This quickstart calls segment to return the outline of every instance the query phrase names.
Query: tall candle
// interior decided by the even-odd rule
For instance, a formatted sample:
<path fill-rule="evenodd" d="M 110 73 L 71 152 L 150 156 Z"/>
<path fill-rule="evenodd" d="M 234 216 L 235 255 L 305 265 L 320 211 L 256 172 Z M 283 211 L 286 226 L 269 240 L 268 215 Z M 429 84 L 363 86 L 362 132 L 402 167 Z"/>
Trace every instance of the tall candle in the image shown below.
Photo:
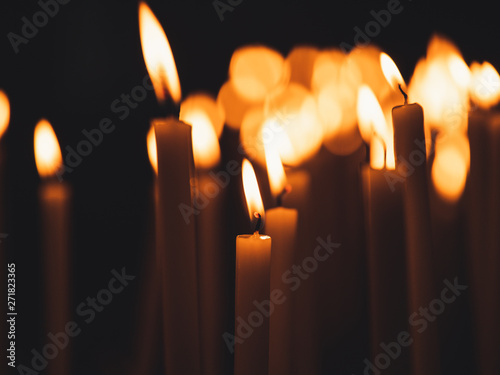
<path fill-rule="evenodd" d="M 236 240 L 236 274 L 235 297 L 235 362 L 234 375 L 268 374 L 269 336 L 269 322 L 266 310 L 270 300 L 270 289 L 271 237 L 259 234 L 260 224 L 264 214 L 263 205 L 254 171 L 248 160 L 244 159 L 242 167 L 242 173 L 244 184 L 244 189 L 250 218 L 259 216 L 254 234 L 239 235 Z"/>
<path fill-rule="evenodd" d="M 158 258 L 162 269 L 163 319 L 165 358 L 166 372 L 174 374 L 200 374 L 199 308 L 195 221 L 189 219 L 189 215 L 193 210 L 191 188 L 191 178 L 194 167 L 193 162 L 191 127 L 173 116 L 168 118 L 153 120 L 157 146 L 158 178 L 158 200 L 156 244 Z M 139 23 L 142 47 L 146 65 L 159 101 L 164 102 L 168 94 L 176 104 L 180 102 L 181 90 L 174 58 L 169 44 L 161 25 L 147 5 L 142 1 L 139 6 Z"/>
<path fill-rule="evenodd" d="M 278 304 L 273 305 L 273 312 L 270 317 L 269 350 L 269 375 L 292 374 L 293 358 L 293 339 L 292 292 L 289 285 L 284 284 L 283 277 L 288 270 L 293 268 L 295 252 L 296 230 L 298 218 L 298 213 L 296 209 L 281 207 L 283 195 L 290 189 L 286 185 L 286 176 L 278 151 L 267 143 L 265 148 L 267 169 L 272 192 L 278 203 L 278 207 L 273 208 L 266 211 L 266 233 L 270 235 L 272 239 L 270 282 L 270 291 L 282 295 Z"/>
<path fill-rule="evenodd" d="M 62 156 L 56 136 L 50 124 L 46 120 L 42 120 L 36 125 L 34 137 L 36 163 L 39 174 L 44 180 L 40 186 L 39 195 L 41 214 L 43 252 L 44 264 L 44 288 L 46 299 L 46 326 L 48 332 L 63 332 L 66 324 L 70 319 L 70 285 L 69 271 L 70 257 L 69 252 L 70 242 L 69 229 L 70 217 L 69 202 L 71 193 L 68 184 L 53 179 L 62 164 Z M 50 362 L 48 370 L 52 373 L 65 373 L 69 371 L 70 365 L 69 347 L 59 352 L 58 356 Z"/>
<path fill-rule="evenodd" d="M 432 257 L 432 245 L 430 223 L 429 203 L 425 149 L 425 142 L 422 107 L 416 103 L 408 104 L 405 96 L 405 104 L 393 108 L 392 114 L 393 118 L 396 164 L 398 171 L 403 171 L 409 164 L 412 168 L 405 173 L 405 179 L 403 185 L 403 203 L 405 218 L 405 225 L 409 291 L 409 306 L 410 312 L 417 312 L 420 307 L 428 305 L 436 296 Z M 440 364 L 437 325 L 430 324 L 425 331 L 421 333 L 417 331 L 417 326 L 411 325 L 410 332 L 414 340 L 411 348 L 412 354 L 412 367 L 416 375 L 424 374 L 428 375 L 440 373 Z"/>

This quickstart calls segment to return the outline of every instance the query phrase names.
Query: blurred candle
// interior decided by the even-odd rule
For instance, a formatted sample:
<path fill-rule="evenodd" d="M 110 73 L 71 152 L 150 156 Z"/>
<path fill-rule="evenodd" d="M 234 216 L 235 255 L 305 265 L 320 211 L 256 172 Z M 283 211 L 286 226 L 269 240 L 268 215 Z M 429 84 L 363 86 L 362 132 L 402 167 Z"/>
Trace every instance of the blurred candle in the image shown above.
<path fill-rule="evenodd" d="M 261 221 L 264 217 L 264 210 L 255 173 L 249 161 L 244 159 L 242 167 L 242 173 L 245 195 L 250 219 L 258 217 L 254 234 L 237 236 L 236 243 L 236 274 L 235 297 L 235 334 L 237 338 L 235 346 L 235 362 L 234 375 L 242 375 L 268 374 L 269 338 L 269 321 L 262 311 L 265 310 L 270 300 L 270 289 L 271 237 L 259 234 Z"/>
<path fill-rule="evenodd" d="M 201 367 L 204 375 L 218 375 L 224 372 L 225 353 L 228 349 L 221 338 L 226 328 L 225 323 L 229 317 L 226 313 L 227 298 L 225 281 L 226 275 L 225 269 L 229 266 L 228 253 L 225 249 L 223 217 L 223 206 L 224 190 L 212 176 L 220 160 L 220 149 L 217 136 L 216 129 L 221 129 L 224 119 L 218 111 L 216 101 L 206 95 L 197 93 L 189 96 L 182 102 L 180 109 L 180 119 L 192 126 L 192 134 L 194 161 L 196 170 L 197 186 L 193 199 L 196 216 L 191 216 L 192 220 L 196 217 L 196 234 L 198 254 L 198 266 L 200 310 Z"/>
<path fill-rule="evenodd" d="M 38 172 L 43 181 L 39 187 L 39 197 L 41 213 L 42 237 L 44 260 L 44 286 L 46 306 L 46 323 L 48 332 L 63 332 L 66 324 L 70 320 L 69 271 L 70 258 L 69 254 L 70 240 L 70 211 L 69 204 L 71 193 L 69 186 L 64 182 L 55 181 L 55 176 L 62 166 L 62 155 L 57 138 L 48 120 L 41 119 L 36 126 L 34 134 L 34 145 L 35 159 Z M 50 361 L 49 372 L 55 374 L 68 373 L 70 365 L 69 351 L 68 347 L 60 352 L 56 359 Z"/>
<path fill-rule="evenodd" d="M 361 165 L 361 175 L 363 188 L 368 266 L 370 320 L 370 343 L 372 363 L 383 350 L 379 344 L 389 342 L 398 336 L 400 332 L 408 330 L 408 312 L 406 304 L 400 302 L 406 299 L 407 292 L 405 244 L 404 239 L 404 222 L 401 184 L 394 178 L 395 174 L 394 166 L 386 166 L 386 146 L 381 136 L 388 137 L 387 126 L 380 106 L 375 96 L 360 88 L 357 107 L 358 117 L 358 124 L 361 131 L 370 142 L 370 165 Z M 410 373 L 409 355 L 408 351 L 404 351 L 384 373 L 391 374 Z"/>
<path fill-rule="evenodd" d="M 278 304 L 273 304 L 273 312 L 270 317 L 269 350 L 269 375 L 292 374 L 293 359 L 292 350 L 293 327 L 292 292 L 289 286 L 284 284 L 282 279 L 287 270 L 291 269 L 294 263 L 296 232 L 298 213 L 296 209 L 282 207 L 282 199 L 289 189 L 286 183 L 286 175 L 277 150 L 269 143 L 265 145 L 267 168 L 272 193 L 277 201 L 278 207 L 273 208 L 266 211 L 266 233 L 271 236 L 272 240 L 270 281 L 270 291 L 281 296 Z"/>
<path fill-rule="evenodd" d="M 411 312 L 416 312 L 421 306 L 425 306 L 436 297 L 432 255 L 432 247 L 427 176 L 423 111 L 421 106 L 415 103 L 407 104 L 405 93 L 405 105 L 394 107 L 392 112 L 394 129 L 394 138 L 397 172 L 404 171 L 403 194 L 403 204 L 404 210 L 409 290 L 409 307 Z M 418 332 L 415 326 L 410 326 L 410 332 L 414 341 L 412 348 L 412 367 L 415 375 L 428 375 L 440 373 L 439 345 L 437 325 L 429 325 L 425 332 Z"/>
<path fill-rule="evenodd" d="M 191 189 L 191 178 L 194 167 L 193 163 L 191 127 L 173 116 L 165 119 L 155 119 L 151 122 L 155 128 L 158 168 L 158 200 L 156 246 L 162 269 L 164 343 L 166 372 L 174 374 L 200 374 L 199 311 L 195 221 L 189 214 L 193 211 Z M 181 90 L 174 58 L 169 44 L 161 25 L 147 5 L 142 1 L 139 6 L 139 23 L 142 47 L 146 65 L 158 99 L 160 103 L 164 102 L 168 94 L 177 105 L 181 98 Z"/>

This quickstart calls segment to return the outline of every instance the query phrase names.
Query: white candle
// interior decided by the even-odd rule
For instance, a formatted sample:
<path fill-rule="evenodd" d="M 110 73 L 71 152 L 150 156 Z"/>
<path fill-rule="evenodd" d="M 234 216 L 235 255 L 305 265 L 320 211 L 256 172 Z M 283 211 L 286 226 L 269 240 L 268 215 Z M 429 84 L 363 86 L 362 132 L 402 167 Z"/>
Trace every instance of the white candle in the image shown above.
<path fill-rule="evenodd" d="M 235 328 L 236 343 L 235 348 L 235 366 L 234 371 L 235 375 L 268 374 L 269 328 L 269 321 L 264 308 L 269 302 L 270 297 L 269 286 L 271 251 L 271 237 L 259 234 L 260 225 L 264 212 L 262 201 L 259 191 L 257 180 L 251 164 L 245 159 L 242 166 L 242 172 L 246 199 L 250 217 L 259 216 L 255 233 L 247 235 L 239 235 L 236 240 Z"/>

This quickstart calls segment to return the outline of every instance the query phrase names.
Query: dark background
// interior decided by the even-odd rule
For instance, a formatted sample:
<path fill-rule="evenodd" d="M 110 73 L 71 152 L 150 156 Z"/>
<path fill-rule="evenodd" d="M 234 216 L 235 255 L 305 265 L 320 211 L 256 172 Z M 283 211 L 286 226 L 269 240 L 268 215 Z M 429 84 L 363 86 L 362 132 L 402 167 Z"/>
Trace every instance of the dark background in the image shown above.
<path fill-rule="evenodd" d="M 141 83 L 146 73 L 139 38 L 136 1 L 71 0 L 26 44 L 21 44 L 16 55 L 7 37 L 9 31 L 21 35 L 22 17 L 30 18 L 40 9 L 35 1 L 1 2 L 0 9 L 0 86 L 9 96 L 11 105 L 11 123 L 1 143 L 6 155 L 6 175 L 1 184 L 6 188 L 5 223 L 0 232 L 10 235 L 0 246 L 9 252 L 8 260 L 16 262 L 17 271 L 18 329 L 17 352 L 19 364 L 31 357 L 29 351 L 44 344 L 41 253 L 37 191 L 40 182 L 33 157 L 33 129 L 42 116 L 51 122 L 63 149 L 68 145 L 74 148 L 83 137 L 81 130 L 97 128 L 101 118 L 110 117 L 117 126 L 72 173 L 65 174 L 64 178 L 73 187 L 72 242 L 72 298 L 74 306 L 106 285 L 112 269 L 126 268 L 132 275 L 141 275 L 151 226 L 149 206 L 153 176 L 148 162 L 145 138 L 151 117 L 159 111 L 153 93 L 122 121 L 110 109 L 111 102 Z M 356 26 L 362 27 L 373 18 L 369 12 L 387 8 L 387 1 L 281 1 L 245 0 L 231 12 L 226 12 L 224 22 L 220 20 L 210 1 L 163 1 L 148 1 L 165 29 L 176 60 L 184 97 L 197 90 L 205 90 L 215 95 L 226 78 L 230 57 L 235 48 L 250 43 L 265 43 L 286 55 L 294 45 L 309 44 L 324 47 L 338 46 L 342 41 L 352 45 Z M 440 32 L 452 39 L 462 51 L 466 62 L 488 60 L 496 67 L 500 66 L 498 43 L 500 29 L 495 3 L 414 1 L 402 0 L 403 9 L 372 41 L 390 54 L 399 66 L 407 82 L 418 59 L 425 54 L 427 43 L 433 32 Z M 122 373 L 126 357 L 134 354 L 133 329 L 137 322 L 141 282 L 140 277 L 87 327 L 76 340 L 75 373 Z"/>

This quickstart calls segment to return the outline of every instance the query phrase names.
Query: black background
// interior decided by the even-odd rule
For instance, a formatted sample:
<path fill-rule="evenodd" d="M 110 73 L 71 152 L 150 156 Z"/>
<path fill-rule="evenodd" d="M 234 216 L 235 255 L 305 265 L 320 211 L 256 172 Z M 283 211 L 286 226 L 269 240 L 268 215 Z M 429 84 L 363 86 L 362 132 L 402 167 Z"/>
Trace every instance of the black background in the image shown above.
<path fill-rule="evenodd" d="M 33 129 L 42 116 L 51 122 L 63 149 L 68 145 L 74 148 L 83 137 L 81 130 L 96 128 L 103 117 L 111 118 L 116 127 L 73 172 L 63 176 L 73 188 L 72 278 L 74 306 L 106 285 L 110 277 L 110 271 L 125 266 L 131 274 L 140 275 L 151 226 L 148 207 L 153 177 L 147 156 L 145 139 L 151 117 L 159 111 L 153 92 L 122 121 L 110 109 L 111 102 L 141 83 L 146 74 L 139 38 L 136 1 L 71 0 L 26 44 L 21 44 L 17 55 L 7 37 L 9 31 L 21 35 L 22 16 L 30 18 L 40 9 L 35 1 L 1 2 L 0 9 L 0 86 L 10 96 L 11 120 L 9 128 L 1 143 L 7 158 L 5 180 L 1 182 L 6 188 L 5 225 L 0 231 L 10 235 L 0 246 L 9 251 L 9 259 L 17 264 L 19 328 L 18 362 L 30 358 L 29 350 L 43 343 L 44 331 L 42 326 L 41 255 L 37 190 L 40 182 L 33 157 Z M 356 26 L 363 28 L 372 18 L 369 11 L 387 8 L 387 1 L 281 1 L 245 0 L 220 20 L 210 1 L 149 1 L 165 30 L 175 56 L 184 96 L 201 89 L 215 95 L 226 78 L 230 57 L 235 48 L 250 43 L 264 43 L 286 55 L 294 45 L 309 44 L 324 47 L 338 46 L 342 41 L 352 45 Z M 488 60 L 496 67 L 500 66 L 498 43 L 500 32 L 495 3 L 400 0 L 404 9 L 372 40 L 394 58 L 408 83 L 416 62 L 425 52 L 427 43 L 433 32 L 440 32 L 454 41 L 461 50 L 466 62 Z M 126 358 L 134 353 L 133 330 L 138 318 L 137 310 L 141 282 L 139 278 L 76 339 L 75 373 L 122 373 L 128 362 Z M 244 212 L 245 208 L 234 204 L 234 209 Z"/>

